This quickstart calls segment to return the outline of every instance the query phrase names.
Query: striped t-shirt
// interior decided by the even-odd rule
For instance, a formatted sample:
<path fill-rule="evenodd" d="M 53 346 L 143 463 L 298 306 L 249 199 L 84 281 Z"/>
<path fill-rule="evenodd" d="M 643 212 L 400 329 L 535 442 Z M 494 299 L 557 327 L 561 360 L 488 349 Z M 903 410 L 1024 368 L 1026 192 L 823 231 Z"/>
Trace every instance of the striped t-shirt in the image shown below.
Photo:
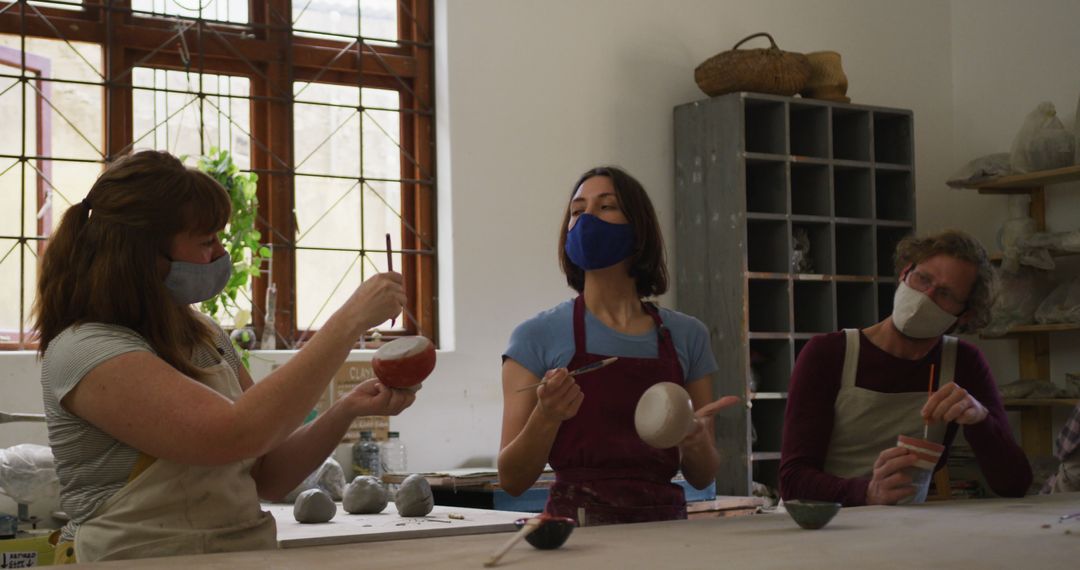
<path fill-rule="evenodd" d="M 62 531 L 62 540 L 73 540 L 75 529 L 105 501 L 125 485 L 139 455 L 139 451 L 123 443 L 65 409 L 59 402 L 93 369 L 111 358 L 135 351 L 155 352 L 148 342 L 133 330 L 121 326 L 101 323 L 87 323 L 68 327 L 52 340 L 43 358 L 41 382 L 50 443 L 60 484 L 61 506 L 72 520 Z M 192 363 L 203 368 L 219 364 L 223 357 L 238 373 L 241 363 L 226 333 L 214 324 L 217 333 L 214 341 L 220 355 L 202 347 L 196 348 Z"/>

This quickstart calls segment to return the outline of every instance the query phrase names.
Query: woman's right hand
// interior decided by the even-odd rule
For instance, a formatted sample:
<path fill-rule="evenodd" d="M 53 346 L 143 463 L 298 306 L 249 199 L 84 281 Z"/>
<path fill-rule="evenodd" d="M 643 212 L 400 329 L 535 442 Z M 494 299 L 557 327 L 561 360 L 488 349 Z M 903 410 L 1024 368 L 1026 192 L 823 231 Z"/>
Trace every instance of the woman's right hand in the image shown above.
<path fill-rule="evenodd" d="M 570 419 L 576 415 L 584 398 L 584 394 L 573 378 L 569 374 L 566 367 L 547 371 L 543 380 L 546 382 L 537 388 L 538 406 L 540 413 L 549 419 L 561 422 Z"/>
<path fill-rule="evenodd" d="M 400 314 L 406 301 L 406 297 L 401 274 L 394 272 L 387 272 L 375 275 L 363 282 L 353 293 L 344 306 L 363 330 L 369 329 Z"/>

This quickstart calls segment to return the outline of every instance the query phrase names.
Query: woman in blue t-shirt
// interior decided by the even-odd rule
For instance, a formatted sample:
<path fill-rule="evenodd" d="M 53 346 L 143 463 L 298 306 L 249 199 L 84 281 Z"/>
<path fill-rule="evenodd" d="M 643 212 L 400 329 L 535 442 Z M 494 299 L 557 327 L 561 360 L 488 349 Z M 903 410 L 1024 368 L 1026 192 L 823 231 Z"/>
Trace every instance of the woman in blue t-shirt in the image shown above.
<path fill-rule="evenodd" d="M 717 370 L 704 325 L 692 317 L 658 307 L 642 300 L 666 292 L 667 282 L 663 240 L 652 204 L 639 182 L 618 168 L 606 167 L 591 169 L 576 182 L 565 214 L 559 244 L 562 270 L 578 296 L 540 314 L 515 328 L 503 359 L 504 414 L 498 467 L 501 487 L 514 496 L 523 493 L 536 481 L 548 462 L 557 475 L 544 512 L 572 518 L 589 525 L 687 518 L 682 488 L 670 482 L 680 468 L 689 484 L 702 489 L 713 481 L 720 462 L 713 440 L 712 413 L 739 400 L 729 396 L 714 402 L 709 375 Z M 648 387 L 665 380 L 686 387 L 698 416 L 693 432 L 673 448 L 661 450 L 646 445 L 635 432 L 633 416 L 638 400 Z M 612 356 L 619 358 L 608 366 L 573 378 L 567 372 Z M 542 379 L 546 382 L 533 390 L 524 390 Z"/>

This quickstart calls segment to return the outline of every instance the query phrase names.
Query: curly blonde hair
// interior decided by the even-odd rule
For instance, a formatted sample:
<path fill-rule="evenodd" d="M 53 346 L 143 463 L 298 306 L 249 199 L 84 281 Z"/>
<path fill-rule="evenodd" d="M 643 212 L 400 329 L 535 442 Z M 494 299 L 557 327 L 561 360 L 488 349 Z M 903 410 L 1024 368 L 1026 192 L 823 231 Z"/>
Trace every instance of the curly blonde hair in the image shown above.
<path fill-rule="evenodd" d="M 971 316 L 966 321 L 958 325 L 955 332 L 964 333 L 975 332 L 988 324 L 996 290 L 996 273 L 985 248 L 972 236 L 962 231 L 950 229 L 922 237 L 910 235 L 901 240 L 895 251 L 894 264 L 898 277 L 909 265 L 916 265 L 935 256 L 943 254 L 973 264 L 977 270 L 977 276 L 969 295 L 965 312 Z"/>

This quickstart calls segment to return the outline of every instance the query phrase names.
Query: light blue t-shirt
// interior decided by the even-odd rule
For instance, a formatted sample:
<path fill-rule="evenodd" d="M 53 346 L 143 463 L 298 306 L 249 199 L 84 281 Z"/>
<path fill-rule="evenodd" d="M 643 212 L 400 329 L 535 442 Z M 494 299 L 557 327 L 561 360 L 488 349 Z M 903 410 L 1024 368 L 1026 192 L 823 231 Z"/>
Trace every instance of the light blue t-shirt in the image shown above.
<path fill-rule="evenodd" d="M 519 325 L 513 332 L 503 358 L 512 358 L 540 379 L 547 370 L 566 367 L 575 353 L 573 322 L 574 299 L 571 299 L 540 313 Z M 717 371 L 718 367 L 711 351 L 709 334 L 705 325 L 695 318 L 675 311 L 660 308 L 659 313 L 664 325 L 669 329 L 686 382 L 698 379 Z M 585 314 L 586 348 L 589 353 L 610 356 L 658 358 L 658 339 L 655 330 L 642 335 L 626 335 L 611 329 L 586 310 Z"/>

